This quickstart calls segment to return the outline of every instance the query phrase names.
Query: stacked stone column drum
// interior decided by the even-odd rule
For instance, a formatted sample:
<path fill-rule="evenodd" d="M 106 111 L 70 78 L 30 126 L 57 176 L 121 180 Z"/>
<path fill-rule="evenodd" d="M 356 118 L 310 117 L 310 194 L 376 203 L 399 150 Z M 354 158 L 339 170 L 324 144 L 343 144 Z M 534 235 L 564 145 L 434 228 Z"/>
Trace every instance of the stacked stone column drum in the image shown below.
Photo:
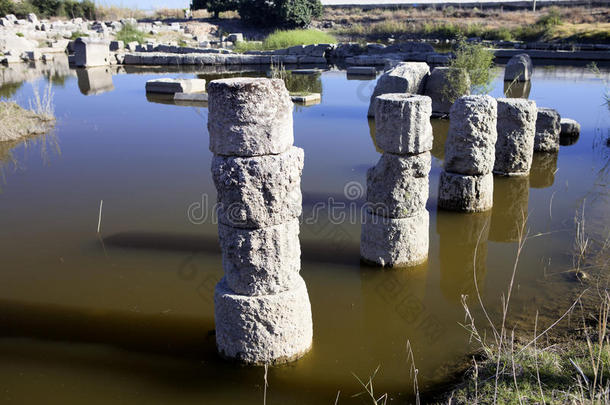
<path fill-rule="evenodd" d="M 428 196 L 429 174 L 431 166 L 431 153 L 433 139 L 430 118 L 432 111 L 432 103 L 430 97 L 418 95 L 393 93 L 377 96 L 375 105 L 376 139 L 378 145 L 384 152 L 376 166 L 367 171 L 367 201 L 362 225 L 361 242 L 361 257 L 364 262 L 387 267 L 410 266 L 427 261 L 429 246 L 429 214 L 425 207 Z"/>
<path fill-rule="evenodd" d="M 299 274 L 300 268 L 299 217 L 302 211 L 300 181 L 304 159 L 304 150 L 293 146 L 292 102 L 283 81 L 278 79 L 236 78 L 212 81 L 208 86 L 210 150 L 215 154 L 212 165 L 212 172 L 218 195 L 219 236 L 225 275 L 215 288 L 215 306 L 216 340 L 219 352 L 225 357 L 249 364 L 274 364 L 288 362 L 299 358 L 310 349 L 312 342 L 312 321 L 310 304 L 305 283 Z"/>
<path fill-rule="evenodd" d="M 458 99 L 450 109 L 450 125 L 445 147 L 445 157 L 444 170 L 441 174 L 440 179 L 438 202 L 439 208 L 449 210 L 463 212 L 481 212 L 491 209 L 493 202 L 493 176 L 492 171 L 495 160 L 495 146 L 497 138 L 497 103 L 495 99 L 489 96 L 465 96 Z"/>

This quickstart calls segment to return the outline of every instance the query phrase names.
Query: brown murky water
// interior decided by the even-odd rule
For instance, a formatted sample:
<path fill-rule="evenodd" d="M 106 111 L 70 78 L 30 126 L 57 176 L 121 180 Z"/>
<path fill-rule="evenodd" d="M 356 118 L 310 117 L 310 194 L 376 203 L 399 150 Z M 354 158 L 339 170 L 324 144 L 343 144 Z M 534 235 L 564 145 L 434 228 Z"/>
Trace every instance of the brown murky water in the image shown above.
<path fill-rule="evenodd" d="M 225 362 L 215 354 L 212 291 L 222 272 L 212 206 L 216 197 L 210 173 L 206 109 L 146 99 L 144 81 L 164 75 L 219 77 L 199 72 L 168 73 L 164 70 L 76 71 L 63 66 L 40 66 L 24 70 L 3 68 L 1 93 L 26 105 L 34 86 L 42 87 L 52 77 L 58 125 L 55 134 L 0 146 L 3 178 L 0 205 L 0 397 L 2 403 L 263 403 L 263 370 Z M 602 101 L 603 83 L 583 67 L 536 68 L 529 97 L 583 124 L 579 141 L 561 149 L 557 157 L 537 156 L 529 179 L 495 178 L 494 210 L 483 214 L 459 214 L 436 211 L 437 188 L 448 122 L 434 121 L 433 169 L 430 175 L 430 250 L 428 262 L 414 268 L 382 270 L 359 264 L 360 216 L 366 170 L 380 157 L 374 143 L 374 124 L 367 122 L 366 109 L 375 81 L 346 80 L 345 72 L 336 71 L 293 79 L 291 86 L 322 89 L 322 104 L 295 107 L 295 144 L 305 149 L 306 162 L 303 176 L 304 214 L 301 229 L 302 273 L 308 285 L 314 320 L 314 345 L 310 354 L 292 365 L 269 368 L 267 403 L 336 403 L 362 403 L 357 376 L 366 380 L 378 366 L 374 390 L 401 402 L 410 401 L 412 388 L 406 345 L 410 340 L 419 372 L 420 391 L 444 380 L 470 349 L 461 302 L 462 293 L 476 310 L 476 287 L 494 316 L 498 315 L 501 294 L 508 285 L 515 257 L 517 232 L 526 212 L 529 235 L 517 273 L 512 310 L 520 317 L 532 319 L 537 309 L 559 312 L 570 305 L 568 296 L 581 287 L 560 273 L 571 269 L 575 213 L 584 206 L 591 232 L 607 236 L 609 219 L 608 169 L 610 116 Z M 100 237 L 96 233 L 100 200 L 104 200 Z M 504 83 L 496 81 L 492 95 L 501 96 Z"/>

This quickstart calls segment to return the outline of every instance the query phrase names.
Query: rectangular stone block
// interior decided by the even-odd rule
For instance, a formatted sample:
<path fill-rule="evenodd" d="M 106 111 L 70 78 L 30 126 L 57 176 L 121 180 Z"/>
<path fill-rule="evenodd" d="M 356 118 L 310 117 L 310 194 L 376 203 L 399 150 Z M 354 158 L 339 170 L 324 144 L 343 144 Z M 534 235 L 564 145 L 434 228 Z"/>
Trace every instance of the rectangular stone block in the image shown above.
<path fill-rule="evenodd" d="M 450 173 L 443 171 L 441 174 L 439 186 L 438 207 L 446 210 L 462 212 L 479 212 L 486 211 L 492 208 L 493 204 L 493 173 L 475 176 Z"/>
<path fill-rule="evenodd" d="M 300 186 L 300 181 L 304 160 L 304 150 L 292 146 L 289 150 L 280 154 L 250 157 L 215 156 L 212 163 L 212 174 L 218 194 L 218 201 L 217 210 L 219 222 L 233 227 L 253 229 L 275 225 L 288 222 L 300 216 L 302 211 L 302 198 Z"/>
<path fill-rule="evenodd" d="M 401 93 L 381 94 L 376 100 L 375 120 L 377 145 L 385 152 L 397 154 L 418 154 L 432 150 L 433 139 L 432 128 L 430 121 L 431 113 L 431 99 L 425 96 Z"/>
<path fill-rule="evenodd" d="M 164 78 L 160 79 L 155 79 L 147 81 L 146 86 L 146 92 L 155 93 L 171 94 L 178 93 L 190 93 L 205 92 L 206 88 L 206 81 L 203 79 L 175 79 Z"/>
<path fill-rule="evenodd" d="M 74 43 L 75 65 L 78 67 L 83 67 L 104 66 L 110 64 L 110 55 L 109 42 L 105 40 L 98 40 L 87 38 L 81 38 L 83 37 L 75 39 Z"/>
<path fill-rule="evenodd" d="M 560 122 L 561 118 L 559 114 L 556 110 L 548 108 L 538 108 L 534 146 L 534 152 L 547 152 L 554 153 L 559 151 L 561 126 Z"/>
<path fill-rule="evenodd" d="M 431 166 L 431 155 L 429 151 L 418 155 L 401 156 L 387 153 L 383 154 L 375 167 L 369 169 L 367 173 L 367 210 L 378 216 L 397 218 L 404 218 L 416 215 L 422 212 L 425 208 L 429 193 L 429 174 Z"/>
<path fill-rule="evenodd" d="M 495 154 L 494 173 L 505 175 L 527 175 L 530 169 L 534 150 L 534 142 L 537 111 L 536 103 L 530 100 L 502 98 L 497 100 L 498 105 L 497 132 L 498 136 L 495 148 Z"/>

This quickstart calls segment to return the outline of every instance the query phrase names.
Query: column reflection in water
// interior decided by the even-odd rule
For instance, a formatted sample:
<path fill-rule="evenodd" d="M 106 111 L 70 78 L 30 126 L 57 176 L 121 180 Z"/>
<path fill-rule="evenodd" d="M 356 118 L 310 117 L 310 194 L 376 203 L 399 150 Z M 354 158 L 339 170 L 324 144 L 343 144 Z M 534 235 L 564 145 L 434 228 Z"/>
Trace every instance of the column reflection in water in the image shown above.
<path fill-rule="evenodd" d="M 114 90 L 114 87 L 110 67 L 104 66 L 98 67 L 76 69 L 79 89 L 83 95 L 97 95 Z"/>
<path fill-rule="evenodd" d="M 447 139 L 449 128 L 449 119 L 431 119 L 431 123 L 433 130 L 434 137 L 433 140 L 433 144 L 431 152 L 433 156 L 439 160 L 444 160 L 445 154 L 445 142 Z"/>
<path fill-rule="evenodd" d="M 519 235 L 523 227 L 523 223 L 527 217 L 528 213 L 528 207 L 530 182 L 528 176 L 518 176 L 506 177 L 496 176 L 494 179 L 494 206 L 492 212 L 489 239 L 498 242 L 514 242 L 519 240 Z"/>
<path fill-rule="evenodd" d="M 546 188 L 550 187 L 554 184 L 555 174 L 557 170 L 558 153 L 534 153 L 530 173 L 530 186 L 533 188 Z"/>
<path fill-rule="evenodd" d="M 443 211 L 437 211 L 437 231 L 439 235 L 440 269 L 440 282 L 441 290 L 446 299 L 454 303 L 459 303 L 463 294 L 469 295 L 470 299 L 476 296 L 475 275 L 479 291 L 482 291 L 486 273 L 487 245 L 491 216 L 491 210 L 479 213 L 459 213 Z"/>

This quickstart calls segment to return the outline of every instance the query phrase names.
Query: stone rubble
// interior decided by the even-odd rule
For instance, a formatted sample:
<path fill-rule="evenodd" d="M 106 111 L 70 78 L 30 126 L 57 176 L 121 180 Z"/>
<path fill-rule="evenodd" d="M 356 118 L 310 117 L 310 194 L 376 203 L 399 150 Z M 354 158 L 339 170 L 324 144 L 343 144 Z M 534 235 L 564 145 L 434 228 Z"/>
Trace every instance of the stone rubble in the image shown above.
<path fill-rule="evenodd" d="M 258 78 L 236 78 L 211 81 L 208 93 L 209 104 L 208 127 L 210 138 L 210 149 L 215 155 L 212 165 L 212 174 L 218 193 L 219 236 L 225 275 L 215 288 L 215 315 L 217 348 L 222 356 L 249 364 L 273 364 L 289 362 L 301 357 L 311 348 L 313 333 L 311 310 L 306 285 L 300 274 L 299 217 L 302 211 L 300 181 L 304 158 L 304 150 L 292 146 L 292 102 L 282 80 Z"/>

